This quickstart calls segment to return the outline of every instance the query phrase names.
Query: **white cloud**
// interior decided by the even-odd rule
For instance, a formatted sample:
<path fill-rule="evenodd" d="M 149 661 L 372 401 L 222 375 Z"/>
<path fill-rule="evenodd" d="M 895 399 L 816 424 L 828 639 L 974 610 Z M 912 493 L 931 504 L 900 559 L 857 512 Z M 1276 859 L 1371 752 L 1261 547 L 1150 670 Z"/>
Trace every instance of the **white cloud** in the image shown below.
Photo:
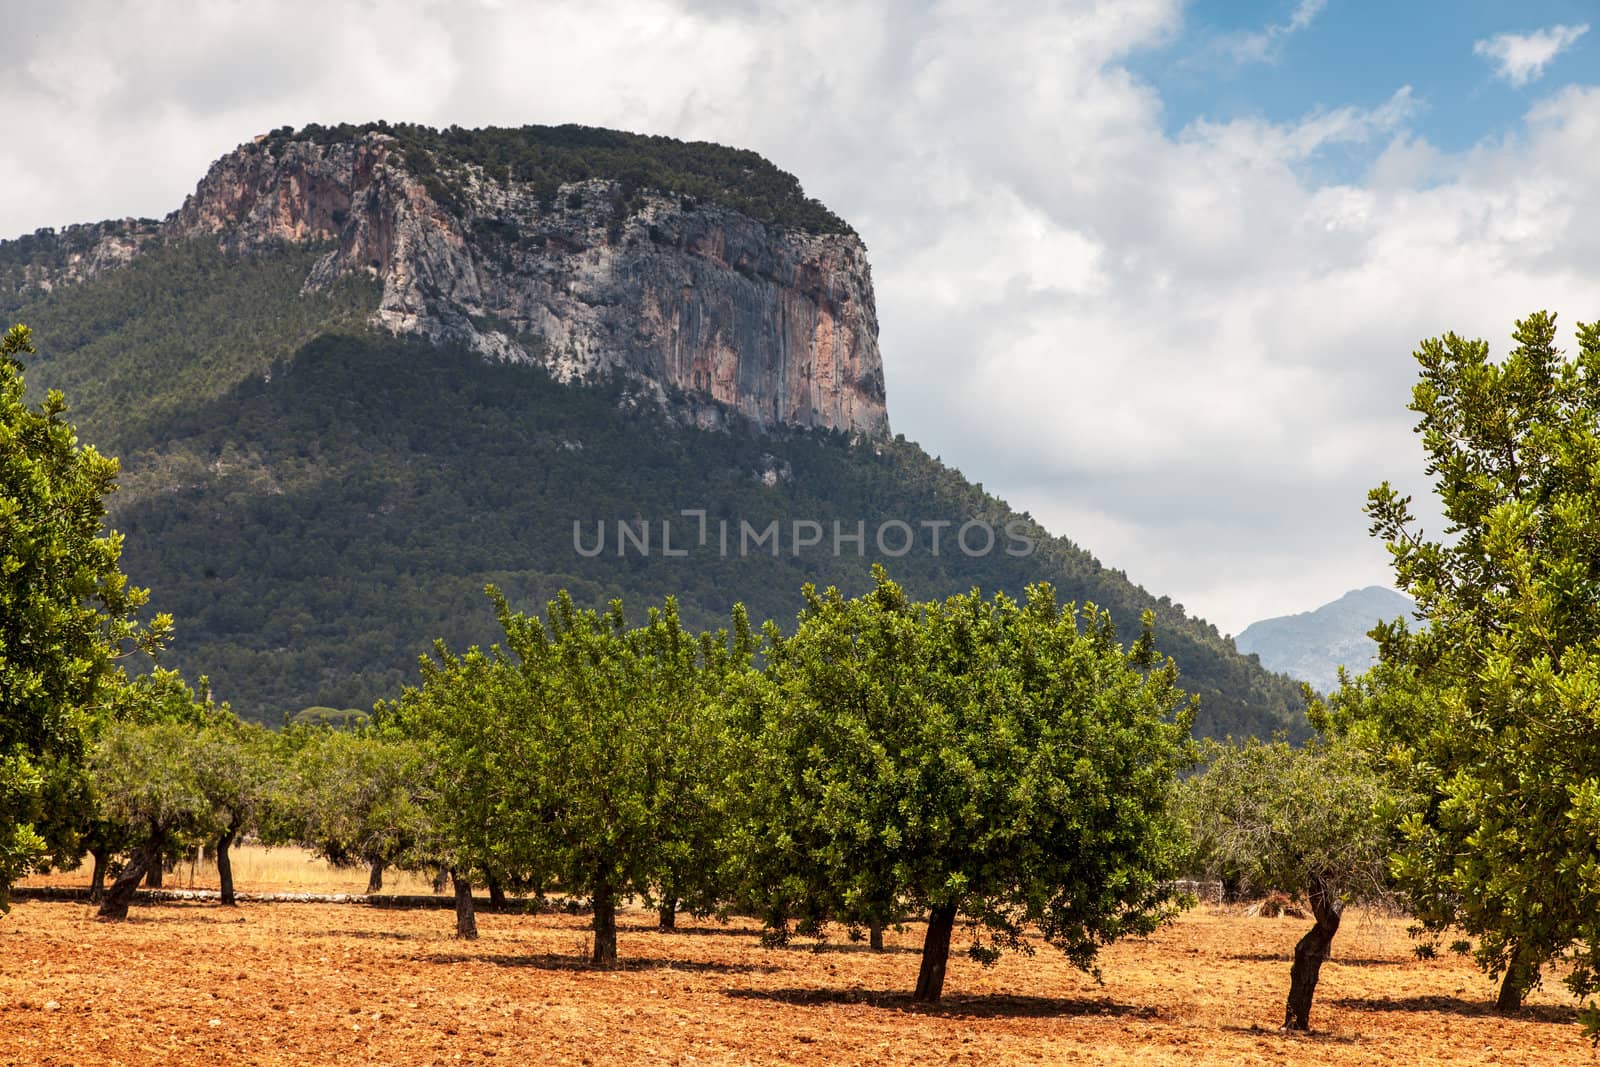
<path fill-rule="evenodd" d="M 1600 192 L 1600 89 L 1570 88 L 1536 104 L 1514 134 L 1459 154 L 1441 151 L 1412 129 L 1418 102 L 1406 86 L 1374 109 L 1329 107 L 1291 122 L 1199 122 L 1170 136 L 1157 92 L 1128 72 L 1128 58 L 1173 39 L 1183 23 L 1180 0 L 989 4 L 970 0 L 770 5 L 732 0 L 649 0 L 465 7 L 423 2 L 372 7 L 284 3 L 260 18 L 239 7 L 211 8 L 176 40 L 169 28 L 188 15 L 177 2 L 127 9 L 112 4 L 52 23 L 42 14 L 16 34 L 36 59 L 0 88 L 0 232 L 175 208 L 213 158 L 252 135 L 283 124 L 383 118 L 460 125 L 581 122 L 733 143 L 763 152 L 856 226 L 872 252 L 893 425 L 1141 582 L 1236 632 L 1253 619 L 1305 610 L 1350 588 L 1387 581 L 1387 561 L 1360 513 L 1367 489 L 1386 477 L 1426 498 L 1408 401 L 1418 340 L 1450 329 L 1503 344 L 1514 318 L 1546 306 L 1573 320 L 1600 318 L 1600 228 L 1582 224 Z M 1379 160 L 1361 179 L 1330 185 L 1307 162 L 1334 145 L 1372 144 Z M 1303 30 L 1317 10 L 1305 4 L 1283 25 Z"/>
<path fill-rule="evenodd" d="M 1495 74 L 1515 87 L 1522 87 L 1540 78 L 1551 61 L 1585 34 L 1590 27 L 1586 24 L 1576 26 L 1558 25 L 1525 34 L 1503 33 L 1474 43 L 1474 54 L 1488 58 L 1495 66 Z"/>
<path fill-rule="evenodd" d="M 1221 51 L 1239 63 L 1277 62 L 1282 44 L 1290 37 L 1309 28 L 1326 5 L 1326 0 L 1299 0 L 1286 22 L 1270 24 L 1261 30 L 1225 35 L 1217 43 Z"/>

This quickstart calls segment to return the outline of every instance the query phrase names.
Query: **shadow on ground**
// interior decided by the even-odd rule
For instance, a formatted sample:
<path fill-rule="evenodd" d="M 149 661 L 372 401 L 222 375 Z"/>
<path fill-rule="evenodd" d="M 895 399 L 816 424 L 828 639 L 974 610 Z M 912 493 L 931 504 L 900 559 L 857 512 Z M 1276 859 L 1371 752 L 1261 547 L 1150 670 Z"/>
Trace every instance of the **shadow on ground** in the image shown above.
<path fill-rule="evenodd" d="M 734 989 L 725 991 L 725 995 L 738 999 L 767 1000 L 799 1006 L 861 1004 L 876 1008 L 964 1018 L 999 1018 L 1095 1016 L 1121 1016 L 1137 1018 L 1155 1018 L 1160 1013 L 1152 1007 L 1119 1003 L 1108 999 L 1062 998 L 1004 995 L 949 995 L 932 1004 L 915 1002 L 909 992 L 862 990 L 821 990 L 813 988 L 790 988 L 786 989 Z"/>
<path fill-rule="evenodd" d="M 776 973 L 780 968 L 766 966 L 674 959 L 623 957 L 609 967 L 593 964 L 587 958 L 570 955 L 543 954 L 525 955 L 497 955 L 462 953 L 434 953 L 415 957 L 419 962 L 441 964 L 486 963 L 502 967 L 574 972 L 593 971 L 619 972 L 664 970 L 688 972 L 729 974 Z"/>
<path fill-rule="evenodd" d="M 1363 998 L 1347 997 L 1330 999 L 1330 1003 L 1355 1011 L 1374 1012 L 1426 1012 L 1474 1017 L 1501 1015 L 1491 1002 L 1484 1000 L 1470 1000 L 1449 996 L 1417 996 L 1394 998 L 1379 997 Z M 1537 1005 L 1525 1007 L 1515 1012 L 1503 1014 L 1505 1018 L 1545 1023 L 1570 1024 L 1579 1020 L 1576 1007 Z"/>
<path fill-rule="evenodd" d="M 1362 1034 L 1339 1033 L 1316 1029 L 1301 1031 L 1287 1030 L 1280 1027 L 1264 1027 L 1257 1024 L 1246 1026 L 1224 1024 L 1218 1028 L 1225 1032 L 1252 1035 L 1258 1037 L 1280 1037 L 1286 1040 L 1334 1045 L 1352 1045 L 1361 1043 L 1367 1039 Z"/>
<path fill-rule="evenodd" d="M 660 934 L 664 936 L 682 935 L 691 936 L 744 936 L 755 938 L 760 937 L 760 930 L 756 928 L 716 925 L 686 925 L 681 922 L 673 929 L 662 931 L 655 922 L 642 922 L 636 923 L 620 921 L 616 924 L 619 932 Z"/>
<path fill-rule="evenodd" d="M 1403 967 L 1412 961 L 1398 957 L 1343 957 L 1335 955 L 1324 961 L 1329 964 L 1348 966 L 1377 967 Z M 1293 964 L 1293 952 L 1230 953 L 1226 958 L 1244 962 L 1280 962 L 1287 966 Z"/>

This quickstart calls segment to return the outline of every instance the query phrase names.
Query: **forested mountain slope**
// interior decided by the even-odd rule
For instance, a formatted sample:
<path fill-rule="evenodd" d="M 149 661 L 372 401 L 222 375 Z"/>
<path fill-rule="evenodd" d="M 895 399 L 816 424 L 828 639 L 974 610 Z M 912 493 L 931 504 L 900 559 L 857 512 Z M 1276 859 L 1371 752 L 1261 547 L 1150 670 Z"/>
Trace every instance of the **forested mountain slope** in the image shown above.
<path fill-rule="evenodd" d="M 678 232 L 682 276 L 700 279 L 702 295 L 682 295 L 672 366 L 649 338 L 579 352 L 581 366 L 551 357 L 547 293 L 519 304 L 464 310 L 432 282 L 431 323 L 467 322 L 471 329 L 399 329 L 383 312 L 418 261 L 379 262 L 372 270 L 333 270 L 361 208 L 344 199 L 343 220 L 259 177 L 239 219 L 275 218 L 276 236 L 194 223 L 205 189 L 165 222 L 106 224 L 0 244 L 0 318 L 32 325 L 41 351 L 26 369 L 31 392 L 63 388 L 83 437 L 124 460 L 123 490 L 113 500 L 113 524 L 127 535 L 123 566 L 179 624 L 172 663 L 205 675 L 242 714 L 272 722 L 305 705 L 363 706 L 414 679 L 416 658 L 438 636 L 458 647 L 497 636 L 483 584 L 494 581 L 520 606 L 535 608 L 561 587 L 591 605 L 619 595 L 634 611 L 673 593 L 693 625 L 718 626 L 738 600 L 758 619 L 793 620 L 806 580 L 861 592 L 875 560 L 920 598 L 979 588 L 1018 595 L 1029 581 L 1050 580 L 1066 598 L 1101 604 L 1130 639 L 1145 608 L 1156 611 L 1158 647 L 1178 660 L 1184 685 L 1205 699 L 1197 730 L 1217 734 L 1303 730 L 1297 685 L 1242 656 L 1214 628 L 1140 589 L 1069 541 L 1053 537 L 913 444 L 886 432 L 868 276 L 850 253 L 781 241 L 856 241 L 811 208 L 791 234 L 780 219 L 738 220 L 732 207 L 696 205 L 690 214 L 748 242 L 771 239 L 771 257 L 754 247 L 746 262 Z M 627 273 L 632 238 L 658 279 L 680 270 L 668 246 L 642 229 L 665 222 L 663 195 L 635 190 L 606 249 L 504 252 L 517 234 L 499 231 L 449 262 L 471 274 L 483 256 L 503 255 L 501 286 L 551 265 Z M 690 353 L 693 338 L 760 337 L 767 313 L 810 323 L 777 364 L 755 351 Z M 589 290 L 618 296 L 595 317 L 590 341 L 650 309 L 629 308 L 629 285 L 608 280 Z M 489 177 L 473 162 L 453 189 L 470 205 L 496 202 Z M 560 205 L 610 179 L 593 175 L 537 195 Z M 429 223 L 448 236 L 481 232 L 453 216 Z M 286 204 L 334 229 L 284 224 Z M 577 222 L 542 216 L 526 226 L 546 235 Z M 484 337 L 516 339 L 522 354 L 485 350 Z M 722 314 L 718 328 L 683 326 L 701 314 Z M 853 368 L 838 363 L 848 334 Z M 824 264 L 848 285 L 814 275 Z"/>

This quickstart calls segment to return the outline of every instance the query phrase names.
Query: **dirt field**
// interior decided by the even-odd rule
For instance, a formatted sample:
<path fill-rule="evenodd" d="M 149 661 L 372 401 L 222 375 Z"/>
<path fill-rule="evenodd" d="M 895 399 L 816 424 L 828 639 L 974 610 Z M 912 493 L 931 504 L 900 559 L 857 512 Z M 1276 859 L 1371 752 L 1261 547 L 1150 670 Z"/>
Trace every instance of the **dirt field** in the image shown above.
<path fill-rule="evenodd" d="M 883 954 L 850 943 L 763 950 L 750 923 L 686 922 L 679 934 L 656 934 L 643 910 L 622 916 L 620 968 L 601 972 L 581 962 L 589 941 L 582 916 L 481 916 L 478 942 L 454 941 L 450 911 L 386 911 L 361 906 L 169 904 L 136 908 L 128 924 L 102 925 L 83 904 L 20 901 L 0 924 L 0 1063 L 35 1064 L 653 1063 L 864 1063 L 1568 1064 L 1597 1062 L 1562 987 L 1546 988 L 1514 1019 L 1488 1012 L 1494 986 L 1459 957 L 1416 962 L 1400 921 L 1351 915 L 1324 970 L 1310 1036 L 1279 1034 L 1290 951 L 1307 922 L 1196 910 L 1151 940 L 1117 945 L 1103 956 L 1105 986 L 1069 968 L 1048 946 L 985 971 L 962 955 L 953 957 L 943 1005 L 929 1011 L 911 1005 L 922 928 L 889 933 Z"/>

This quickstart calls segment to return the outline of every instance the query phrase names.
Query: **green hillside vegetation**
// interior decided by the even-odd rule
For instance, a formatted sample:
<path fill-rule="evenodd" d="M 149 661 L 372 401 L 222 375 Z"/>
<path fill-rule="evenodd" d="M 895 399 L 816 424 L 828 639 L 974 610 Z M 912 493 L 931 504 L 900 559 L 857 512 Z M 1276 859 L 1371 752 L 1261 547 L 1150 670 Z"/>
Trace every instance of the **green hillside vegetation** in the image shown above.
<path fill-rule="evenodd" d="M 1091 601 L 1110 611 L 1125 642 L 1136 638 L 1141 609 L 1155 610 L 1160 646 L 1178 660 L 1185 689 L 1203 698 L 1196 731 L 1215 734 L 1303 730 L 1297 685 L 1240 657 L 1215 628 L 1144 592 L 1066 539 L 1054 538 L 904 439 L 857 442 L 830 432 L 695 431 L 675 423 L 621 380 L 574 388 L 529 367 L 489 364 L 470 354 L 376 334 L 355 324 L 365 298 L 357 285 L 323 296 L 298 294 L 312 252 L 290 248 L 238 260 L 193 244 L 162 250 L 102 278 L 0 311 L 34 326 L 40 350 L 27 367 L 30 392 L 63 387 L 82 435 L 123 458 L 122 491 L 112 498 L 112 522 L 128 536 L 124 567 L 179 624 L 170 663 L 214 682 L 217 695 L 249 718 L 275 723 L 304 706 L 367 707 L 414 678 L 416 657 L 440 636 L 459 649 L 495 638 L 495 617 L 480 590 L 493 581 L 518 605 L 541 604 L 565 587 L 584 605 L 652 603 L 676 594 L 688 625 L 709 628 L 742 600 L 754 618 L 793 622 L 806 580 L 856 593 L 870 587 L 876 526 L 887 519 L 951 521 L 941 556 L 919 549 L 884 561 L 913 597 L 940 597 L 975 587 L 1021 597 L 1028 582 L 1049 580 L 1064 600 Z M 1000 533 L 993 553 L 972 558 L 950 549 L 955 527 L 978 515 Z M 706 508 L 713 544 L 676 559 L 660 552 L 661 522 L 671 520 L 675 548 L 699 533 L 684 508 Z M 739 522 L 782 529 L 782 553 L 737 550 Z M 650 523 L 652 552 L 616 555 L 617 520 Z M 1042 539 L 1031 557 L 1006 556 L 1003 524 L 1015 516 Z M 831 552 L 832 522 L 867 522 L 866 552 Z M 822 523 L 824 544 L 794 556 L 790 532 L 796 519 Z M 596 521 L 608 527 L 606 552 L 587 559 L 574 550 L 574 521 L 592 546 Z M 735 538 L 727 558 L 716 552 L 716 522 L 730 521 Z"/>
<path fill-rule="evenodd" d="M 355 125 L 284 127 L 271 132 L 263 143 L 275 152 L 291 141 L 309 141 L 323 145 L 348 141 L 374 130 L 397 138 L 408 166 L 427 183 L 431 194 L 446 207 L 458 207 L 462 165 L 478 166 L 491 180 L 531 182 L 552 206 L 560 185 L 599 177 L 621 183 L 625 201 L 639 190 L 653 189 L 722 205 L 779 228 L 819 234 L 854 234 L 850 226 L 818 201 L 806 196 L 798 179 L 752 151 L 705 142 L 685 142 L 672 138 L 575 125 L 466 129 L 455 125 L 442 131 L 419 125 L 378 122 Z"/>
<path fill-rule="evenodd" d="M 39 353 L 30 363 L 29 392 L 41 396 L 44 385 L 62 390 L 75 411 L 88 416 L 88 438 L 108 454 L 122 454 L 144 442 L 163 439 L 172 417 L 225 393 L 247 377 L 263 375 L 321 332 L 344 325 L 357 328 L 377 305 L 377 283 L 357 276 L 345 279 L 324 291 L 302 294 L 300 286 L 324 247 L 286 246 L 260 254 L 230 256 L 203 239 L 157 247 L 142 254 L 130 268 L 109 271 L 86 284 L 60 286 L 48 294 L 30 293 L 25 303 L 15 293 L 15 274 L 23 263 L 54 264 L 61 248 L 74 245 L 76 230 L 0 243 L 0 307 L 7 321 L 22 321 L 33 329 Z"/>

